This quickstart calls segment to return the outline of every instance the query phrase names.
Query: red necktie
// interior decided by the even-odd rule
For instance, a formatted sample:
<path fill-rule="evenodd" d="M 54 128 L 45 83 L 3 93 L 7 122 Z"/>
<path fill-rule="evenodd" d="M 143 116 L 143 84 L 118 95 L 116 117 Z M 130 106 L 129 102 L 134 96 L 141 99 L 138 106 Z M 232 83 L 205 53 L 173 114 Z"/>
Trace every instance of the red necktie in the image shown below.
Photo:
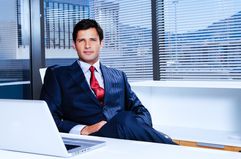
<path fill-rule="evenodd" d="M 100 87 L 100 86 L 96 78 L 94 72 L 95 72 L 95 68 L 96 67 L 92 66 L 89 68 L 91 73 L 90 82 L 91 89 L 93 90 L 95 94 L 97 99 L 99 100 L 101 104 L 103 104 L 104 94 L 104 89 Z"/>

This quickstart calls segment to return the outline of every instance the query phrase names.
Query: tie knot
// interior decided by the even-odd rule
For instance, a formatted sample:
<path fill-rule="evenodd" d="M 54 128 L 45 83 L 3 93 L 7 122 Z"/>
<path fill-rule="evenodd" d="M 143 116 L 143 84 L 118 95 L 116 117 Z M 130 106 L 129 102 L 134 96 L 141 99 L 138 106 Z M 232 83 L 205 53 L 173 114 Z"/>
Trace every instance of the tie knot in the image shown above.
<path fill-rule="evenodd" d="M 89 70 L 93 73 L 95 71 L 95 67 L 94 66 L 90 66 Z"/>

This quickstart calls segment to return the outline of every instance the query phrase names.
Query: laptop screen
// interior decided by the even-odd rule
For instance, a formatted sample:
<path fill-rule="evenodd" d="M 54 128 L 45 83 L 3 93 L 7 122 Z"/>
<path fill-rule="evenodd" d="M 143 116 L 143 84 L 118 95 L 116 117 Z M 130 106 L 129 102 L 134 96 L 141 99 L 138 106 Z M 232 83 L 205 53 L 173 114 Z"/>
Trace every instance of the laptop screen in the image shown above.
<path fill-rule="evenodd" d="M 91 150 L 102 145 L 103 145 L 104 141 L 89 140 L 83 139 L 82 142 L 81 136 L 69 139 L 62 139 L 47 105 L 46 102 L 38 100 L 8 100 L 0 99 L 0 124 L 4 129 L 4 131 L 1 131 L 0 140 L 0 149 L 17 151 L 48 155 L 55 156 L 61 156 L 65 157 L 70 156 Z M 80 150 L 78 152 L 74 150 Z"/>

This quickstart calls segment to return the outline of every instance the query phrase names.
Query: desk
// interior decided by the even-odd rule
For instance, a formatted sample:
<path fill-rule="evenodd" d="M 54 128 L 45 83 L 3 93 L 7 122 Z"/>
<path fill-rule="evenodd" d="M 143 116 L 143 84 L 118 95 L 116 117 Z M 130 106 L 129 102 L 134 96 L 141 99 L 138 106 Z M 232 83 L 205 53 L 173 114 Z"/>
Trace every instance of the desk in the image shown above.
<path fill-rule="evenodd" d="M 106 141 L 106 146 L 100 148 L 71 158 L 76 159 L 137 159 L 148 159 L 148 158 L 152 159 L 156 158 L 158 159 L 162 158 L 167 159 L 241 159 L 241 153 L 236 152 L 222 151 L 207 149 L 195 148 L 182 146 L 170 145 L 161 144 L 126 140 L 115 139 L 96 137 L 86 136 L 77 136 L 79 137 L 90 139 L 92 138 Z M 24 153 L 0 150 L 0 158 L 5 159 L 56 159 L 59 157 L 55 157 L 39 155 Z M 67 134 L 60 134 L 64 136 L 76 137 L 77 135 Z"/>
<path fill-rule="evenodd" d="M 158 130 L 167 134 L 173 139 L 180 142 L 182 142 L 178 144 L 189 146 L 200 147 L 204 147 L 213 148 L 232 151 L 240 151 L 241 149 L 241 135 L 237 133 L 234 132 L 224 131 L 211 130 L 194 128 L 180 127 L 163 126 L 159 125 L 154 125 L 154 128 Z"/>
<path fill-rule="evenodd" d="M 147 81 L 145 82 L 136 82 L 131 84 L 132 88 L 142 102 L 151 113 L 153 124 L 156 129 L 170 136 L 176 141 L 180 141 L 180 145 L 203 147 L 208 147 L 234 151 L 241 151 L 241 127 L 240 123 L 241 117 L 241 99 L 240 101 L 241 87 L 240 82 L 233 82 L 189 81 Z"/>

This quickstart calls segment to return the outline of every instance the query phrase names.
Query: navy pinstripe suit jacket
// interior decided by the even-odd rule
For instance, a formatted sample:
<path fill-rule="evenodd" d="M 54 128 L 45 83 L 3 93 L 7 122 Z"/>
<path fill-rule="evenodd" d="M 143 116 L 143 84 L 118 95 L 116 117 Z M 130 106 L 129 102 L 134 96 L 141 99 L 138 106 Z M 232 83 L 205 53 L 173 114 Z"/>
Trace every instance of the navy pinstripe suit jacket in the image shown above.
<path fill-rule="evenodd" d="M 46 72 L 43 86 L 41 92 L 40 99 L 45 100 L 47 103 L 53 116 L 59 131 L 64 132 L 69 132 L 71 128 L 78 124 L 89 125 L 94 124 L 102 120 L 106 120 L 108 121 L 119 112 L 125 111 L 129 111 L 133 112 L 138 120 L 152 126 L 151 116 L 147 109 L 145 108 L 132 90 L 127 80 L 125 73 L 121 71 L 111 68 L 105 66 L 101 64 L 100 65 L 103 77 L 105 89 L 104 106 L 101 106 L 99 102 L 93 94 L 77 61 L 75 61 L 72 65 L 68 66 L 59 66 L 49 67 Z"/>

